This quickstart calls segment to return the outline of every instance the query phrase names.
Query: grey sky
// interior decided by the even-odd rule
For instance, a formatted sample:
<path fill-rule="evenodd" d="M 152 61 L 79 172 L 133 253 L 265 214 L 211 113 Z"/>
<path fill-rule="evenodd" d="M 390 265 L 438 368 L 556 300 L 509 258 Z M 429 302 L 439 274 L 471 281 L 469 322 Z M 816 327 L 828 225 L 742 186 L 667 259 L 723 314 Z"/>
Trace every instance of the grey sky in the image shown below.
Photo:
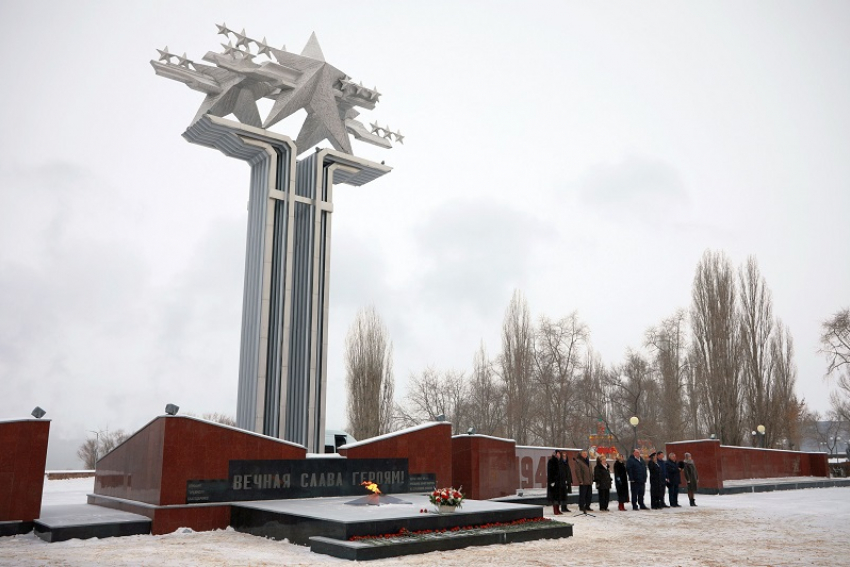
<path fill-rule="evenodd" d="M 0 417 L 26 416 L 36 403 L 49 410 L 54 438 L 80 439 L 94 429 L 137 429 L 172 402 L 191 412 L 235 412 L 248 171 L 244 164 L 186 142 L 180 136 L 201 102 L 201 94 L 156 76 L 148 63 L 162 46 L 195 59 L 219 47 L 216 22 L 299 52 L 314 30 L 329 62 L 384 94 L 376 109 L 362 116 L 405 133 L 405 144 L 388 152 L 355 142 L 355 153 L 393 165 L 394 172 L 363 188 L 341 186 L 335 193 L 332 261 L 329 428 L 344 427 L 342 341 L 358 308 L 374 303 L 392 333 L 399 395 L 409 374 L 430 365 L 467 370 L 481 340 L 496 354 L 501 320 L 513 289 L 522 289 L 535 316 L 561 317 L 577 310 L 606 364 L 619 363 L 628 347 L 640 347 L 645 329 L 688 304 L 695 267 L 705 248 L 724 250 L 736 266 L 755 254 L 774 296 L 775 312 L 789 326 L 797 348 L 798 390 L 814 409 L 827 409 L 825 362 L 816 352 L 820 321 L 850 303 L 850 9 L 846 2 L 499 3 L 291 2 L 4 2 L 0 4 L 3 93 L 0 122 Z M 295 137 L 298 128 L 285 121 L 277 130 Z"/>

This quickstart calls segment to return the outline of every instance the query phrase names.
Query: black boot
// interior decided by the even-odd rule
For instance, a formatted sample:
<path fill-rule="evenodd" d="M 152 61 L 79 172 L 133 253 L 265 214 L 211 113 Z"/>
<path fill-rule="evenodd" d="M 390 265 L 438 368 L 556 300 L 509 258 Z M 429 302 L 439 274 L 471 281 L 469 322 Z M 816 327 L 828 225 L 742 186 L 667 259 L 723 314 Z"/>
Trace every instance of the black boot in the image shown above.
<path fill-rule="evenodd" d="M 690 499 L 690 506 L 695 507 L 697 506 L 695 499 Z"/>

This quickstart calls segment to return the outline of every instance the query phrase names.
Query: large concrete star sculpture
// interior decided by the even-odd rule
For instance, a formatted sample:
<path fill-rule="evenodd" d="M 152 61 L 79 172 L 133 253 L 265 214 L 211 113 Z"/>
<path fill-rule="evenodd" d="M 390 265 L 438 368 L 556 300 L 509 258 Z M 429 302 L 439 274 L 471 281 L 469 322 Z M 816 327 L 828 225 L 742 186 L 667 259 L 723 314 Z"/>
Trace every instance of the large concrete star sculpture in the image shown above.
<path fill-rule="evenodd" d="M 350 140 L 345 125 L 345 110 L 341 108 L 335 97 L 334 86 L 342 79 L 347 79 L 346 74 L 325 62 L 314 32 L 300 55 L 274 49 L 269 49 L 280 64 L 296 69 L 303 73 L 294 89 L 285 89 L 280 92 L 262 127 L 267 128 L 303 108 L 307 110 L 308 115 L 296 139 L 296 147 L 307 149 L 327 138 L 336 150 L 352 153 Z"/>
<path fill-rule="evenodd" d="M 197 112 L 195 120 L 208 113 L 217 116 L 223 117 L 232 113 L 243 123 L 257 127 L 262 127 L 262 122 L 256 102 L 274 90 L 268 84 L 247 78 L 243 75 L 230 72 L 216 67 L 202 66 L 208 74 L 217 75 L 220 91 L 208 93 Z"/>
<path fill-rule="evenodd" d="M 373 109 L 381 96 L 377 89 L 370 89 L 354 83 L 346 74 L 326 62 L 314 32 L 300 55 L 271 47 L 265 37 L 261 40 L 250 38 L 243 29 L 240 33 L 217 23 L 218 33 L 225 36 L 227 43 L 222 43 L 223 53 L 208 52 L 202 59 L 214 65 L 202 64 L 170 52 L 167 47 L 159 52 L 159 60 L 150 62 L 157 74 L 180 82 L 207 95 L 194 117 L 196 121 L 206 114 L 224 117 L 232 113 L 243 123 L 260 128 L 267 128 L 302 109 L 306 110 L 307 116 L 295 141 L 299 154 L 327 139 L 337 151 L 353 154 L 349 134 L 361 141 L 386 148 L 392 147 L 392 136 L 400 143 L 401 135 L 373 124 L 371 133 L 357 118 L 360 108 Z M 274 105 L 265 120 L 261 119 L 257 105 L 259 98 L 273 99 Z M 250 51 L 253 43 L 257 53 Z"/>

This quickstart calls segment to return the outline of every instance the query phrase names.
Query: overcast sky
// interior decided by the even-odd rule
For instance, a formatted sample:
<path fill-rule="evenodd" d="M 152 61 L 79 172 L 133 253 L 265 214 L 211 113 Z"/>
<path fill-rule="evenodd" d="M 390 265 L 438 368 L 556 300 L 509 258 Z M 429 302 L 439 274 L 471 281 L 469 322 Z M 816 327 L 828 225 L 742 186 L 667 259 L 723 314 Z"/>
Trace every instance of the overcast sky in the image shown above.
<path fill-rule="evenodd" d="M 695 268 L 705 249 L 723 250 L 736 267 L 754 254 L 773 294 L 775 314 L 789 326 L 796 345 L 799 392 L 814 410 L 828 409 L 825 359 L 817 353 L 820 322 L 850 303 L 850 10 L 848 2 L 534 2 L 41 2 L 0 0 L 3 95 L 0 123 L 0 419 L 27 416 L 34 405 L 43 406 L 52 420 L 50 468 L 79 465 L 59 458 L 59 440 L 81 441 L 89 430 L 137 430 L 173 402 L 186 412 L 235 414 L 249 172 L 247 164 L 181 138 L 202 100 L 202 94 L 155 75 L 149 62 L 161 47 L 199 61 L 207 51 L 221 51 L 217 22 L 298 53 L 315 30 L 328 62 L 383 94 L 377 108 L 361 117 L 402 131 L 405 143 L 388 151 L 354 142 L 355 154 L 392 165 L 392 173 L 360 188 L 342 185 L 335 191 L 331 281 L 328 428 L 345 427 L 343 342 L 358 309 L 373 304 L 387 324 L 394 347 L 398 395 L 411 374 L 427 367 L 467 370 L 481 341 L 496 355 L 501 321 L 514 288 L 523 291 L 534 316 L 562 317 L 577 310 L 606 364 L 620 363 L 628 347 L 641 347 L 645 330 L 680 308 L 688 308 Z M 295 138 L 298 126 L 284 122 L 278 130 Z"/>

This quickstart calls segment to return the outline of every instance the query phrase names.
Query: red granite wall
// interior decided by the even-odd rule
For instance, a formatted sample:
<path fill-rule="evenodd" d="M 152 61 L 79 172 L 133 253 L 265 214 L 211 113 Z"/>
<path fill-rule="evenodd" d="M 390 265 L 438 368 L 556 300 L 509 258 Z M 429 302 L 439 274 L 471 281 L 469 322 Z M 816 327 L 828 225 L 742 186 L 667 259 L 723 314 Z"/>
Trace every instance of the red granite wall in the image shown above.
<path fill-rule="evenodd" d="M 19 420 L 0 422 L 0 521 L 31 521 L 39 518 L 42 498 L 50 420 L 38 419 L 23 419 Z"/>
<path fill-rule="evenodd" d="M 804 476 L 829 476 L 829 472 L 826 455 L 822 453 L 806 453 L 793 451 L 727 446 L 721 446 L 719 440 L 701 440 L 670 443 L 666 445 L 667 452 L 675 451 L 678 461 L 682 459 L 685 452 L 690 452 L 697 468 L 700 488 L 711 489 L 723 489 L 723 481 L 748 479 Z"/>
<path fill-rule="evenodd" d="M 678 460 L 683 460 L 685 452 L 690 452 L 697 470 L 699 488 L 706 489 L 718 490 L 723 488 L 723 469 L 720 454 L 721 447 L 719 440 L 698 440 L 667 443 L 665 449 L 666 453 L 675 452 Z M 685 475 L 681 475 L 683 485 Z"/>
<path fill-rule="evenodd" d="M 722 467 L 725 480 L 803 476 L 829 476 L 826 453 L 808 453 L 780 450 L 725 446 L 721 446 Z"/>
<path fill-rule="evenodd" d="M 156 505 L 186 504 L 187 481 L 192 480 L 228 479 L 229 460 L 302 459 L 306 457 L 306 449 L 300 446 L 218 424 L 183 416 L 159 416 L 98 461 L 95 477 L 95 494 L 128 499 Z"/>
<path fill-rule="evenodd" d="M 438 422 L 404 430 L 358 442 L 349 446 L 345 446 L 339 450 L 340 454 L 351 459 L 390 458 L 407 458 L 410 475 L 431 473 L 436 474 L 437 486 L 448 486 L 452 484 L 452 451 L 451 424 L 444 422 Z"/>
<path fill-rule="evenodd" d="M 473 499 L 487 499 L 515 494 L 518 483 L 518 472 L 516 466 L 516 445 L 513 440 L 474 435 L 460 435 L 452 438 L 452 486 L 463 487 L 464 496 Z"/>

